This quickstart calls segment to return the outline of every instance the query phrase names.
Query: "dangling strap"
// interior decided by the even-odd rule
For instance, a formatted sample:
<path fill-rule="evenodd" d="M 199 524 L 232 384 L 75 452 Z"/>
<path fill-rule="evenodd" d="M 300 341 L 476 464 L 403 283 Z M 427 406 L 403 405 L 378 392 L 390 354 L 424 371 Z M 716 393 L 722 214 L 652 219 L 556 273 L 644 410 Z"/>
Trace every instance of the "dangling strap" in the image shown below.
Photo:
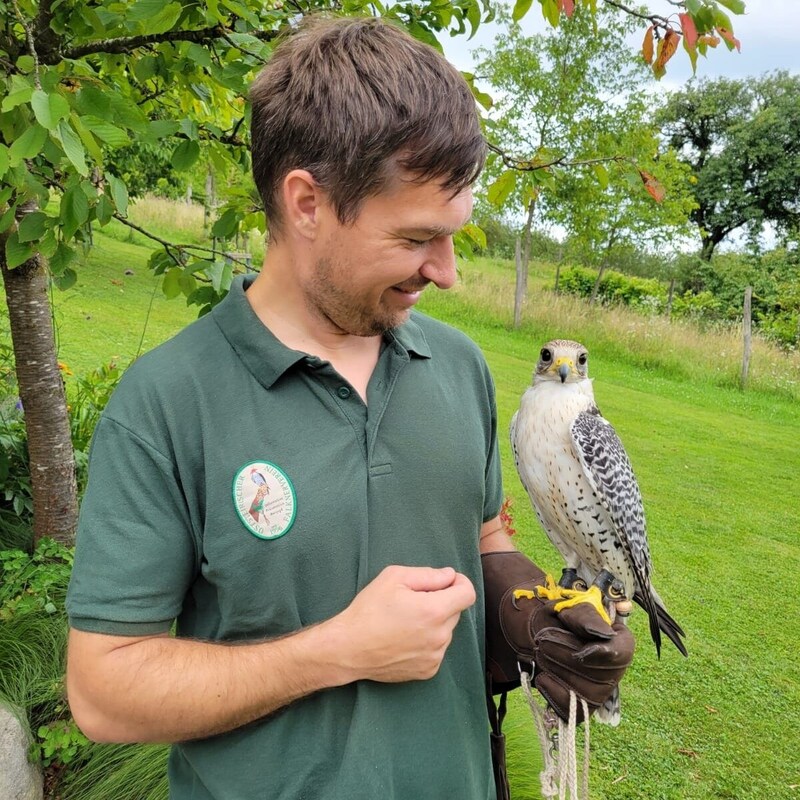
<path fill-rule="evenodd" d="M 571 800 L 588 800 L 589 780 L 590 718 L 586 701 L 580 697 L 584 720 L 584 760 L 582 772 L 582 791 L 579 795 L 576 733 L 577 707 L 578 699 L 574 692 L 570 692 L 569 718 L 566 722 L 562 720 L 550 709 L 544 712 L 534 698 L 531 686 L 531 675 L 521 668 L 521 685 L 535 722 L 542 752 L 544 768 L 540 774 L 540 779 L 543 797 L 567 800 L 567 791 Z"/>
<path fill-rule="evenodd" d="M 493 772 L 495 783 L 497 800 L 510 800 L 510 789 L 507 775 L 505 741 L 505 737 L 502 731 L 502 725 L 507 709 L 507 692 L 501 692 L 499 704 L 495 704 L 493 691 L 491 674 L 487 672 L 486 684 L 487 700 L 487 708 L 491 727 L 490 738 Z"/>

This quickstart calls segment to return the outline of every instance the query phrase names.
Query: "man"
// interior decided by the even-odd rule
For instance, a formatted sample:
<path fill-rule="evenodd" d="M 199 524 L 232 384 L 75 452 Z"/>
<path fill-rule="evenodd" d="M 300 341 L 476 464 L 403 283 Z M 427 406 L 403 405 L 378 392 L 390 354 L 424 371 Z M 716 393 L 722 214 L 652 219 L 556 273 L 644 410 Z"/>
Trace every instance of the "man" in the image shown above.
<path fill-rule="evenodd" d="M 498 517 L 502 496 L 493 385 L 480 351 L 460 333 L 410 310 L 428 284 L 447 290 L 456 279 L 452 236 L 471 217 L 471 185 L 486 155 L 473 100 L 463 78 L 434 51 L 377 19 L 307 22 L 278 49 L 252 89 L 253 170 L 270 223 L 270 244 L 258 278 L 237 281 L 219 307 L 129 368 L 96 430 L 68 605 L 71 623 L 67 688 L 74 717 L 88 736 L 101 741 L 174 741 L 169 770 L 172 796 L 181 800 L 276 798 L 459 798 L 483 800 L 493 795 L 484 694 L 482 580 L 479 553 L 511 549 Z"/>

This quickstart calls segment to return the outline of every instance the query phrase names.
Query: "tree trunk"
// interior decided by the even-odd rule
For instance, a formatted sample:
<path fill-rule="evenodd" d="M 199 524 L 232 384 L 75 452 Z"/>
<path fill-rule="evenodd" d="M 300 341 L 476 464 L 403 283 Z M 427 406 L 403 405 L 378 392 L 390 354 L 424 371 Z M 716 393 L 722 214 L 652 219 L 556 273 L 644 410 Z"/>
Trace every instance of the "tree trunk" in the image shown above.
<path fill-rule="evenodd" d="M 49 282 L 47 267 L 39 255 L 9 271 L 5 256 L 5 237 L 0 237 L 0 266 L 4 281 L 19 392 L 26 426 L 34 508 L 34 542 L 47 535 L 67 545 L 74 542 L 78 511 L 75 465 L 64 386 L 57 362 L 51 311 L 48 294 Z"/>
<path fill-rule="evenodd" d="M 752 316 L 751 312 L 752 294 L 753 287 L 748 285 L 745 289 L 743 311 L 743 355 L 740 385 L 743 390 L 746 388 L 749 375 L 749 368 L 751 356 L 752 338 Z"/>
<path fill-rule="evenodd" d="M 521 246 L 519 237 L 517 237 L 515 244 L 515 273 L 516 279 L 515 284 L 514 307 L 514 317 L 513 326 L 515 329 L 519 327 L 521 320 L 521 313 L 525 290 L 522 267 Z"/>
<path fill-rule="evenodd" d="M 701 260 L 708 262 L 710 262 L 717 243 L 712 237 L 704 237 L 702 240 L 702 246 L 700 256 Z"/>

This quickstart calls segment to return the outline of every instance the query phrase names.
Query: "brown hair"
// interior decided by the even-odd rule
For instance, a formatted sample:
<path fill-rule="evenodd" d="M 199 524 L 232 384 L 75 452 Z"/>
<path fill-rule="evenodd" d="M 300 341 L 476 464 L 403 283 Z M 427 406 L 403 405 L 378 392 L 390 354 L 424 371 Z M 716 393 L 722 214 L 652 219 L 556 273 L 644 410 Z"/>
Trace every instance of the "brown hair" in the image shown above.
<path fill-rule="evenodd" d="M 456 194 L 474 181 L 483 166 L 486 152 L 474 99 L 462 75 L 431 47 L 416 40 L 396 26 L 374 18 L 333 19 L 316 17 L 306 20 L 278 48 L 251 88 L 251 145 L 255 183 L 261 195 L 272 232 L 281 225 L 278 189 L 284 176 L 294 168 L 307 169 L 326 192 L 342 224 L 354 221 L 364 200 L 384 189 L 395 165 L 411 172 L 417 180 L 439 179 L 444 189 Z"/>

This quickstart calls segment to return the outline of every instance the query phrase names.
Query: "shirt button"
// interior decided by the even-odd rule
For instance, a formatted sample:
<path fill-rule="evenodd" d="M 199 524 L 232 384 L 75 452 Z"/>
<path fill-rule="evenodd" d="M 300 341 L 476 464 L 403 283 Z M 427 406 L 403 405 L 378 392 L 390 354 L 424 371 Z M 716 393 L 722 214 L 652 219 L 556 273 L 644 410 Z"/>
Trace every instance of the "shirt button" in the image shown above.
<path fill-rule="evenodd" d="M 337 391 L 340 398 L 345 399 L 349 398 L 351 394 L 351 390 L 345 386 L 341 386 Z"/>

